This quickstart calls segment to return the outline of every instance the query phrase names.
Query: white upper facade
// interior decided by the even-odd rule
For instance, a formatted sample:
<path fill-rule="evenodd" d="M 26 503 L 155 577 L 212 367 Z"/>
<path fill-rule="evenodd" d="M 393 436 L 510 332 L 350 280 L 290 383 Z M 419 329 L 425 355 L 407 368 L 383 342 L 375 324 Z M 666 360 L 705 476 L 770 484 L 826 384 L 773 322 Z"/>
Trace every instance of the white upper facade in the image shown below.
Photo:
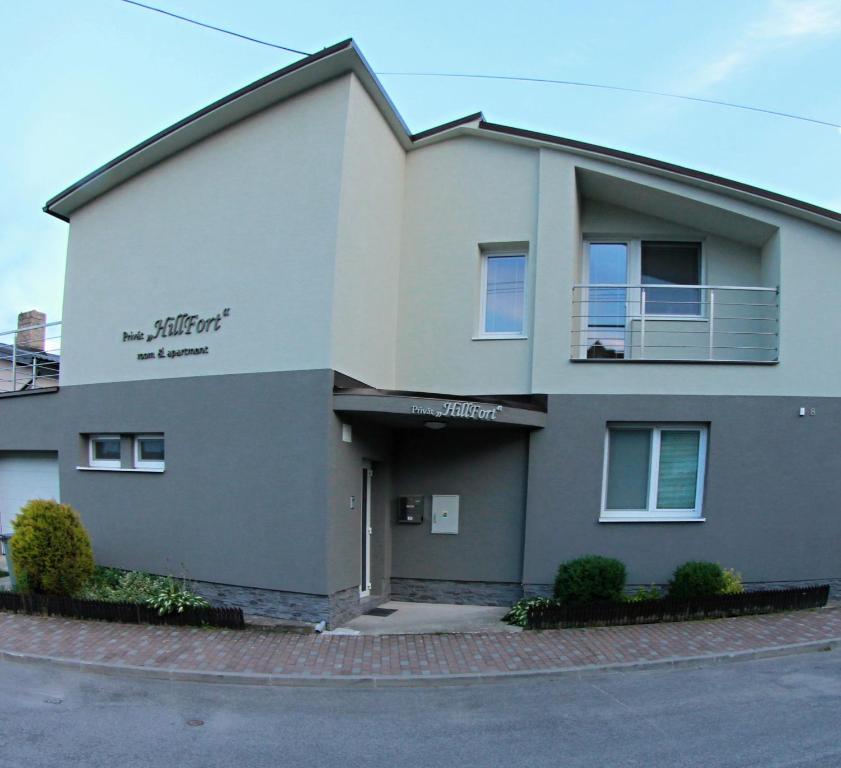
<path fill-rule="evenodd" d="M 733 182 L 614 151 L 485 123 L 479 114 L 412 138 L 352 42 L 315 55 L 207 108 L 132 150 L 54 198 L 46 210 L 71 222 L 65 288 L 61 382 L 63 386 L 143 379 L 330 368 L 381 389 L 462 394 L 559 393 L 837 395 L 841 361 L 834 330 L 835 292 L 841 281 L 841 215 Z"/>

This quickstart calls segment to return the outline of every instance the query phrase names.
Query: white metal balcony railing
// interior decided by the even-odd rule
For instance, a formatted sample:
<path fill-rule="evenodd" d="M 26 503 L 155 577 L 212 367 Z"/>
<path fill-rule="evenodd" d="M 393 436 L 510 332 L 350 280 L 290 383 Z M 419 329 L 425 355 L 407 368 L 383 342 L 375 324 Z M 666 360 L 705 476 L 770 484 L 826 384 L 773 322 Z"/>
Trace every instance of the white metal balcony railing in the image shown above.
<path fill-rule="evenodd" d="M 581 360 L 707 361 L 741 363 L 772 363 L 778 361 L 779 292 L 777 288 L 747 286 L 591 284 L 573 286 L 573 310 L 571 358 Z"/>
<path fill-rule="evenodd" d="M 57 387 L 59 383 L 61 344 L 61 321 L 25 327 L 0 333 L 0 394 L 40 390 Z"/>

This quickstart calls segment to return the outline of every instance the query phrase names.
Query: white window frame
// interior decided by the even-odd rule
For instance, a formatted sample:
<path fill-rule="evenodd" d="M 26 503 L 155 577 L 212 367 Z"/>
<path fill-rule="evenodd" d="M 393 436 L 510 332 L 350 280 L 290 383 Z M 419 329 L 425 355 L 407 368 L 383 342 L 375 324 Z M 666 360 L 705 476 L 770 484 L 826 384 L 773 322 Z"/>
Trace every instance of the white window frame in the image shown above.
<path fill-rule="evenodd" d="M 110 459 L 99 459 L 95 458 L 94 446 L 96 441 L 101 440 L 116 440 L 121 448 L 120 452 L 122 457 L 122 447 L 121 436 L 117 434 L 95 434 L 88 437 L 88 459 L 90 467 L 115 469 L 121 467 L 122 458 L 116 460 Z"/>
<path fill-rule="evenodd" d="M 140 442 L 144 439 L 154 439 L 164 441 L 164 457 L 166 449 L 164 434 L 139 434 L 134 436 L 133 441 L 133 445 L 134 467 L 139 469 L 164 471 L 165 467 L 165 457 L 163 461 L 142 459 L 140 453 Z"/>
<path fill-rule="evenodd" d="M 528 315 L 529 285 L 529 260 L 526 248 L 507 248 L 481 249 L 481 267 L 478 330 L 472 339 L 476 340 L 497 339 L 527 339 L 526 322 Z M 521 328 L 520 332 L 492 332 L 486 330 L 487 278 L 488 259 L 496 257 L 511 257 L 513 256 L 523 257 L 524 261 L 523 298 Z"/>
<path fill-rule="evenodd" d="M 611 423 L 606 427 L 604 443 L 603 470 L 600 522 L 704 522 L 703 511 L 703 496 L 705 480 L 708 431 L 708 425 L 699 423 Z M 629 429 L 650 430 L 652 434 L 649 459 L 648 504 L 646 510 L 608 510 L 606 506 L 608 482 L 610 433 L 611 429 Z M 700 431 L 699 452 L 695 494 L 696 503 L 694 508 L 681 510 L 667 509 L 657 509 L 661 433 L 664 431 Z"/>
<path fill-rule="evenodd" d="M 639 236 L 633 237 L 611 236 L 601 237 L 588 235 L 583 242 L 582 282 L 586 285 L 590 284 L 589 269 L 591 244 L 624 244 L 627 248 L 627 276 L 626 281 L 628 285 L 642 285 L 642 242 L 668 242 L 694 244 L 699 245 L 699 284 L 704 286 L 706 279 L 706 269 L 705 242 L 703 237 L 657 236 Z M 645 319 L 655 321 L 663 320 L 674 321 L 707 321 L 707 311 L 702 295 L 699 314 L 687 315 L 664 314 L 647 312 Z M 627 292 L 626 311 L 626 321 L 639 320 L 642 315 L 641 288 L 628 288 Z M 652 288 L 658 287 L 652 284 Z"/>

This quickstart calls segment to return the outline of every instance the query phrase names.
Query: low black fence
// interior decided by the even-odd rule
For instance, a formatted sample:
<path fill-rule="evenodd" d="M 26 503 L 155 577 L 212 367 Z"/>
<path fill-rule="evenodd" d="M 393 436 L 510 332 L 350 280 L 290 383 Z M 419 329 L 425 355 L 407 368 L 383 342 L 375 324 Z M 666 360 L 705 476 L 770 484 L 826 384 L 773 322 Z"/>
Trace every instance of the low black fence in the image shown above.
<path fill-rule="evenodd" d="M 141 604 L 111 602 L 8 592 L 0 592 L 0 609 L 31 614 L 50 615 L 81 619 L 90 619 L 139 624 L 190 626 L 209 626 L 234 629 L 243 629 L 245 624 L 241 608 L 199 607 L 185 607 L 182 613 L 176 612 L 160 615 L 157 609 Z"/>
<path fill-rule="evenodd" d="M 586 606 L 567 606 L 555 604 L 529 606 L 526 626 L 530 629 L 548 629 L 593 626 L 610 626 L 719 618 L 821 607 L 826 604 L 829 594 L 829 584 L 809 587 L 757 591 L 688 600 L 665 598 L 634 602 L 613 602 L 599 603 Z"/>

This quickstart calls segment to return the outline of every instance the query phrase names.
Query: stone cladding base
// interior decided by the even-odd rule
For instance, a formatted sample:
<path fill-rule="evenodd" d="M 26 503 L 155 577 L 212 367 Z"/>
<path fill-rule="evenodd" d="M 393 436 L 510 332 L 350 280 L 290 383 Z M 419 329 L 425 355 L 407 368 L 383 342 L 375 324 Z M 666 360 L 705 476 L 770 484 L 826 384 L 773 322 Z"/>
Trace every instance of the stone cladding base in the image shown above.
<path fill-rule="evenodd" d="M 391 577 L 391 599 L 402 601 L 494 606 L 510 606 L 522 597 L 523 587 L 518 583 L 458 581 L 398 578 Z"/>

